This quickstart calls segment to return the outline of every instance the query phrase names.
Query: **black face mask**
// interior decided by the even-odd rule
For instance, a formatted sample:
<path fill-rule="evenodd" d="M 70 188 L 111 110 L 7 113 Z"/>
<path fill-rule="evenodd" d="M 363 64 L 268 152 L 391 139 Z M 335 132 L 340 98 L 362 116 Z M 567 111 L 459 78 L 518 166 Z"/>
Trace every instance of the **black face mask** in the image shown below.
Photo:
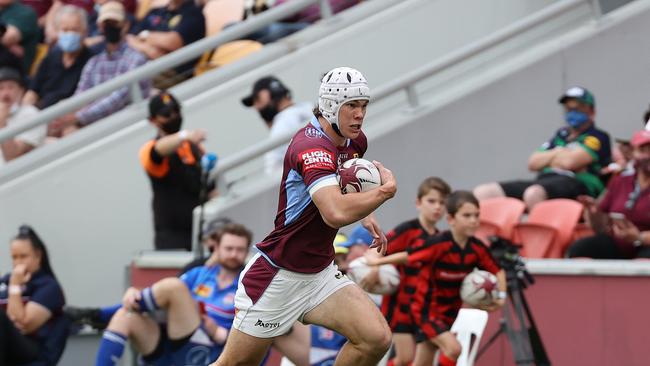
<path fill-rule="evenodd" d="M 119 43 L 120 39 L 121 41 L 121 36 L 122 28 L 120 27 L 107 24 L 104 24 L 103 31 L 106 42 L 112 44 Z"/>
<path fill-rule="evenodd" d="M 175 116 L 173 117 L 172 117 L 166 122 L 160 126 L 161 130 L 165 132 L 167 134 L 173 134 L 179 132 L 181 128 L 182 122 L 182 117 L 180 116 Z"/>
<path fill-rule="evenodd" d="M 269 103 L 269 104 L 260 110 L 259 109 L 259 113 L 262 119 L 268 123 L 272 123 L 274 118 L 279 112 L 277 108 L 273 103 Z"/>

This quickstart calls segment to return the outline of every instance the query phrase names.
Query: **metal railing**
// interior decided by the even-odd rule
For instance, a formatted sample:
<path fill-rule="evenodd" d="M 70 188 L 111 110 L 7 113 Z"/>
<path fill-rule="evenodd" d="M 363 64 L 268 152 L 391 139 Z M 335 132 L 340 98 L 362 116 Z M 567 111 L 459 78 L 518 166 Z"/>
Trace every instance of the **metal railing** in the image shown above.
<path fill-rule="evenodd" d="M 143 100 L 138 83 L 143 80 L 149 79 L 158 74 L 199 57 L 206 51 L 217 48 L 221 44 L 242 38 L 263 27 L 297 13 L 311 5 L 319 3 L 322 20 L 332 17 L 332 10 L 327 0 L 293 0 L 268 10 L 241 23 L 223 30 L 219 34 L 208 37 L 188 45 L 179 50 L 163 56 L 158 59 L 150 61 L 141 66 L 102 84 L 92 88 L 78 95 L 73 96 L 41 111 L 36 118 L 28 122 L 17 125 L 13 125 L 0 129 L 0 142 L 4 141 L 33 128 L 47 123 L 63 115 L 76 111 L 84 106 L 121 88 L 128 87 L 132 103 Z"/>
<path fill-rule="evenodd" d="M 530 29 L 549 20 L 557 17 L 588 2 L 593 16 L 596 20 L 602 16 L 598 0 L 565 0 L 553 4 L 504 28 L 429 63 L 377 88 L 373 91 L 371 99 L 375 102 L 386 98 L 402 90 L 406 92 L 408 105 L 412 108 L 417 108 L 419 104 L 418 95 L 415 87 L 418 82 L 443 71 L 479 53 L 501 44 Z M 250 160 L 259 156 L 264 153 L 289 142 L 294 133 L 268 139 L 245 149 L 220 161 L 216 169 L 211 172 L 210 178 L 218 180 L 222 191 L 228 187 L 223 183 L 223 173 L 237 167 Z"/>

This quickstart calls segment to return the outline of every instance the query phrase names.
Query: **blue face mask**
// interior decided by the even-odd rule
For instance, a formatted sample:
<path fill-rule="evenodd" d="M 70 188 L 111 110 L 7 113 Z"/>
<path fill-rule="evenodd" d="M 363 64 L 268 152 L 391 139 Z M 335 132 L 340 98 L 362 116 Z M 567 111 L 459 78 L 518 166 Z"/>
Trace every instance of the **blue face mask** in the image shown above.
<path fill-rule="evenodd" d="M 577 129 L 578 128 L 579 128 L 587 122 L 589 121 L 589 117 L 586 113 L 578 111 L 572 110 L 565 113 L 565 119 L 567 123 L 570 127 Z"/>
<path fill-rule="evenodd" d="M 59 32 L 57 44 L 61 49 L 62 51 L 67 52 L 74 52 L 79 50 L 81 46 L 81 35 L 76 32 Z"/>

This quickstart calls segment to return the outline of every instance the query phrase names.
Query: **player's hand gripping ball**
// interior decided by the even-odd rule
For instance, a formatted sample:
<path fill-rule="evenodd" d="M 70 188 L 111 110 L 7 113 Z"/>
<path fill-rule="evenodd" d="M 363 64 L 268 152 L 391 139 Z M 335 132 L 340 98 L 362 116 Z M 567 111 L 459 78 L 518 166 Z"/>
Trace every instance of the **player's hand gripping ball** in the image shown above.
<path fill-rule="evenodd" d="M 339 168 L 338 173 L 338 178 L 341 189 L 344 194 L 348 193 L 363 192 L 371 190 L 380 186 L 382 182 L 379 171 L 375 165 L 370 161 L 360 158 L 356 158 L 345 161 Z"/>
<path fill-rule="evenodd" d="M 486 271 L 476 270 L 466 275 L 462 283 L 460 291 L 460 295 L 463 301 L 470 306 L 477 307 L 492 304 L 497 297 L 498 290 L 497 285 L 497 279 L 495 275 Z"/>

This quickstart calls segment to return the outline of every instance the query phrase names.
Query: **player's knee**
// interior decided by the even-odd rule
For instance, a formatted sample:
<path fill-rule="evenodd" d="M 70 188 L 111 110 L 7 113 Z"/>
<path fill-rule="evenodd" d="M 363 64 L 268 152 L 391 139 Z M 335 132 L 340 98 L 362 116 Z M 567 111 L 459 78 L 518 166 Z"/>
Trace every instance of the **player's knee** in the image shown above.
<path fill-rule="evenodd" d="M 481 184 L 474 188 L 473 192 L 476 197 L 480 200 L 497 197 L 505 195 L 501 187 L 498 183 L 493 182 Z"/>
<path fill-rule="evenodd" d="M 389 328 L 383 324 L 382 324 L 369 331 L 365 336 L 363 340 L 363 347 L 369 352 L 376 354 L 385 354 L 391 346 L 392 338 L 392 334 Z"/>
<path fill-rule="evenodd" d="M 525 190 L 523 196 L 523 200 L 531 207 L 547 198 L 547 194 L 544 188 L 540 185 L 534 184 L 536 185 L 532 185 Z"/>
<path fill-rule="evenodd" d="M 446 357 L 452 360 L 457 360 L 460 356 L 462 350 L 462 346 L 458 342 L 454 342 L 449 345 L 444 351 Z"/>
<path fill-rule="evenodd" d="M 159 288 L 159 289 L 163 289 L 169 291 L 175 291 L 177 290 L 186 288 L 186 286 L 183 281 L 176 277 L 169 277 L 161 280 L 157 282 L 155 286 Z"/>

